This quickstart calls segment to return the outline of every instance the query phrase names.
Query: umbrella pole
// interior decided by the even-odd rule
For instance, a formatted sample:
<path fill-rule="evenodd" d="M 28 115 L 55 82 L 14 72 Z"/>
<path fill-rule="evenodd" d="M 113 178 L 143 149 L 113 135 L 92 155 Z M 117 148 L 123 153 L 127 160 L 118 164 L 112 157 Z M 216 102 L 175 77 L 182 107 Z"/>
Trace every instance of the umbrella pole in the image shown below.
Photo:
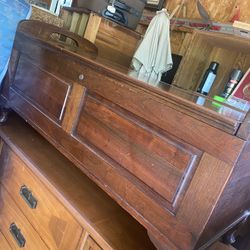
<path fill-rule="evenodd" d="M 185 16 L 186 14 L 186 6 L 187 0 L 182 0 L 182 2 L 178 5 L 176 7 L 173 11 L 170 16 L 170 20 L 176 15 L 178 17 L 182 9 L 183 9 L 184 13 Z M 171 28 L 171 31 L 173 31 L 175 27 L 176 23 L 176 22 L 175 20 Z"/>

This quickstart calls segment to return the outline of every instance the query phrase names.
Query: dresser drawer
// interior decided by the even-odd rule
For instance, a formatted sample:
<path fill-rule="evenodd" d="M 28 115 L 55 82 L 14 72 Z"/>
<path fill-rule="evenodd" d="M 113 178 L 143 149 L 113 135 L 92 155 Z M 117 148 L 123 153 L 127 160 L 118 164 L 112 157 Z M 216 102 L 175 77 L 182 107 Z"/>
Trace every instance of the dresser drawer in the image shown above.
<path fill-rule="evenodd" d="M 15 203 L 6 190 L 1 186 L 1 202 L 3 205 L 0 211 L 0 229 L 4 236 L 11 246 L 12 249 L 20 249 L 18 248 L 27 249 L 46 250 L 48 248 L 34 229 L 16 205 Z"/>
<path fill-rule="evenodd" d="M 12 197 L 33 226 L 51 249 L 75 249 L 79 241 L 82 230 L 82 228 L 65 208 L 39 180 L 23 162 L 20 158 L 10 151 L 5 172 L 6 172 L 5 177 L 3 180 L 3 184 L 10 193 Z"/>
<path fill-rule="evenodd" d="M 7 250 L 11 250 L 11 248 L 9 244 L 4 236 L 0 230 L 0 249 Z"/>

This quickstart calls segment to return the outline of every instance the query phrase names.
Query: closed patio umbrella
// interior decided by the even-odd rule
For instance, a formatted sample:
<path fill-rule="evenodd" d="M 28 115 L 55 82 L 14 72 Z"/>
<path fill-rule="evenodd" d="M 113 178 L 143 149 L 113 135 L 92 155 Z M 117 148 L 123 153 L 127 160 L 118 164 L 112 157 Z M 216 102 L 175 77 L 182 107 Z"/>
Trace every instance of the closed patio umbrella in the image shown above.
<path fill-rule="evenodd" d="M 157 12 L 156 16 L 151 21 L 144 37 L 133 57 L 131 65 L 133 70 L 130 71 L 130 75 L 142 81 L 148 82 L 151 86 L 152 85 L 156 86 L 159 82 L 163 73 L 171 69 L 173 64 L 172 60 L 170 40 L 170 22 L 169 15 L 165 9 Z"/>
<path fill-rule="evenodd" d="M 31 13 L 31 8 L 29 4 L 27 4 L 25 0 L 0 0 L 0 85 L 1 83 L 7 70 L 9 58 L 11 53 L 13 43 L 17 25 L 20 20 L 25 19 L 29 17 Z"/>

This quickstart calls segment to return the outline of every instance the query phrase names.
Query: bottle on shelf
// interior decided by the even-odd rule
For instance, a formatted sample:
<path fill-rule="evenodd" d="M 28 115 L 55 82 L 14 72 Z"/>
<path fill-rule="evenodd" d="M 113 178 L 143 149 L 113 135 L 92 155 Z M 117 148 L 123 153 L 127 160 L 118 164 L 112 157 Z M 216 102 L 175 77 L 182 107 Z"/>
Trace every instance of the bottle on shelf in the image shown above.
<path fill-rule="evenodd" d="M 222 97 L 227 98 L 231 95 L 233 91 L 236 87 L 240 81 L 243 76 L 243 72 L 241 70 L 237 69 L 233 69 L 233 70 L 230 75 L 229 81 L 228 81 L 222 94 L 221 95 Z"/>
<path fill-rule="evenodd" d="M 209 67 L 206 71 L 198 88 L 197 91 L 198 92 L 204 95 L 208 95 L 209 91 L 210 91 L 213 84 L 216 78 L 217 72 L 219 65 L 219 63 L 215 62 L 211 62 Z"/>

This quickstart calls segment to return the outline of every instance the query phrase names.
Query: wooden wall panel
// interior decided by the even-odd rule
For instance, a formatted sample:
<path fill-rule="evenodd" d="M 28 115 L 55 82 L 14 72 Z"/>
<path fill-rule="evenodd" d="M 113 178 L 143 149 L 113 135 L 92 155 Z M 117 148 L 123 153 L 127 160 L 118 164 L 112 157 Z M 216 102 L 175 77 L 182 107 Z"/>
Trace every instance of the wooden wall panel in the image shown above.
<path fill-rule="evenodd" d="M 35 6 L 33 4 L 32 9 L 32 11 L 31 18 L 29 19 L 41 21 L 51 24 L 52 24 L 59 27 L 63 27 L 63 23 L 64 23 L 62 19 L 61 18 L 46 10 Z"/>
<path fill-rule="evenodd" d="M 240 8 L 240 21 L 246 22 L 250 22 L 250 12 L 249 14 L 250 1 L 248 0 L 219 0 L 221 1 L 215 0 L 200 0 L 203 5 L 207 10 L 212 19 L 212 20 L 220 22 L 229 22 L 232 16 L 235 12 L 236 7 Z M 196 7 L 196 0 L 187 0 L 187 18 L 200 18 L 199 14 Z M 182 2 L 182 0 L 167 0 L 166 5 L 167 9 L 171 12 L 178 4 Z M 183 12 L 180 12 L 180 16 L 178 17 L 183 17 Z"/>
<path fill-rule="evenodd" d="M 98 149 L 115 162 L 119 164 L 119 167 L 128 172 L 127 175 L 135 179 L 139 182 L 141 181 L 140 187 L 151 193 L 153 198 L 157 200 L 162 200 L 162 204 L 169 203 L 175 207 L 176 201 L 177 203 L 187 188 L 187 180 L 192 178 L 195 169 L 200 159 L 201 151 L 182 142 L 182 143 L 175 138 L 170 137 L 162 130 L 154 128 L 149 122 L 143 124 L 138 117 L 118 106 L 114 103 L 98 95 L 92 94 L 87 91 L 82 109 L 74 136 L 81 142 L 86 143 L 86 141 L 93 150 Z M 118 168 L 112 161 L 113 168 Z M 133 172 L 133 177 L 129 175 Z M 125 154 L 124 158 L 120 157 Z"/>
<path fill-rule="evenodd" d="M 212 61 L 216 61 L 220 64 L 215 83 L 214 84 L 209 94 L 211 97 L 222 93 L 233 68 L 240 68 L 245 72 L 249 68 L 250 62 L 250 47 L 248 43 L 245 43 L 245 39 L 216 33 L 197 31 L 195 31 L 189 46 L 185 46 L 186 53 L 181 63 L 174 80 L 174 84 L 182 88 L 196 91 L 202 79 L 202 77 Z"/>
<path fill-rule="evenodd" d="M 201 2 L 208 12 L 212 20 L 217 22 L 228 23 L 236 13 L 238 8 L 240 9 L 240 21 L 250 23 L 250 14 L 249 10 L 250 6 L 250 1 L 248 0 L 201 0 Z M 184 55 L 186 50 L 185 36 L 189 35 L 182 32 L 173 31 L 171 35 L 171 39 L 172 49 L 173 53 Z M 183 11 L 177 12 L 176 16 L 180 18 L 200 19 L 200 16 L 196 6 L 196 0 L 187 0 L 186 11 L 186 17 Z M 167 0 L 165 5 L 167 9 L 168 9 L 170 13 L 176 8 L 176 6 L 182 2 L 182 0 Z"/>
<path fill-rule="evenodd" d="M 250 14 L 249 10 L 250 6 L 250 1 L 248 0 L 237 0 L 237 4 L 239 4 L 241 8 L 241 18 L 240 20 L 245 22 L 250 23 Z"/>

